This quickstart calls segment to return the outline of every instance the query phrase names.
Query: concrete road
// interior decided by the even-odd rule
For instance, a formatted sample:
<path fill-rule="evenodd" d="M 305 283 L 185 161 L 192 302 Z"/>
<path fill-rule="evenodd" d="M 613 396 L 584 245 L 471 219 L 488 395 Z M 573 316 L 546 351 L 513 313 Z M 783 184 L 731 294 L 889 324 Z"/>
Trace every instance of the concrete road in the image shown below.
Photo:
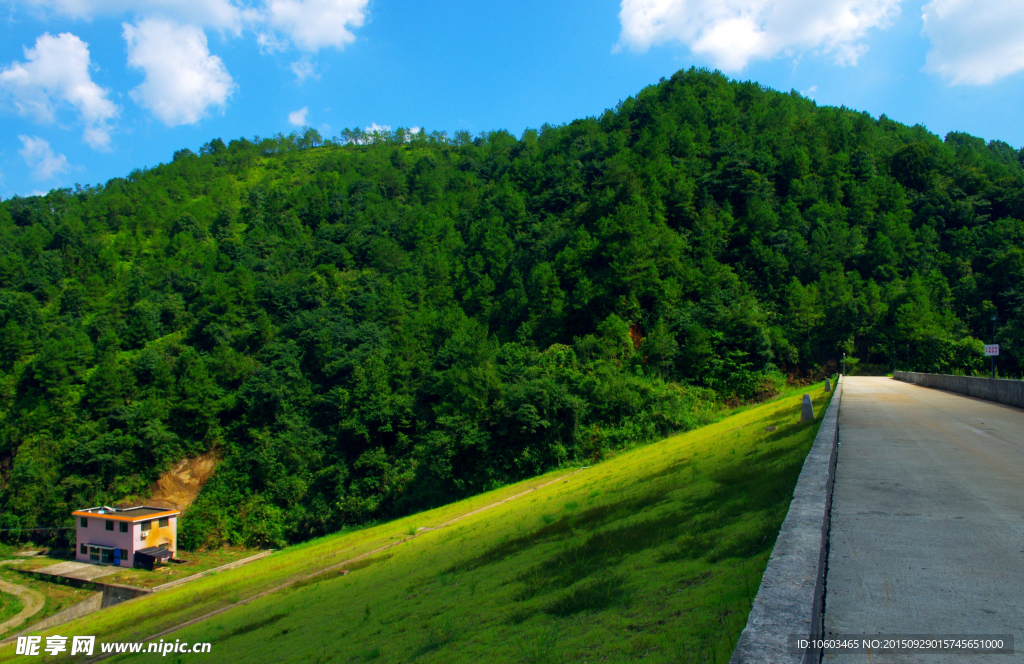
<path fill-rule="evenodd" d="M 91 581 L 119 572 L 120 568 L 109 565 L 92 564 L 73 561 L 68 561 L 36 569 L 34 572 L 78 580 Z"/>
<path fill-rule="evenodd" d="M 1024 410 L 882 378 L 856 377 L 844 379 L 825 606 L 825 632 L 831 634 L 1015 634 L 1015 655 L 866 654 L 826 655 L 828 664 L 854 662 L 1024 662 Z"/>

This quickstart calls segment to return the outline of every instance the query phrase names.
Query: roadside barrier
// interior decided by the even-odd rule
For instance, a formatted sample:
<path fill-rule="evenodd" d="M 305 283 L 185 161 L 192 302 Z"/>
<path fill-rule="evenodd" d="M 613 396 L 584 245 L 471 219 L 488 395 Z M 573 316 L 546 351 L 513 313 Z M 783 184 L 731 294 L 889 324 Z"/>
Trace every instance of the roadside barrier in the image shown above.
<path fill-rule="evenodd" d="M 822 636 L 831 503 L 838 447 L 838 422 L 844 379 L 840 376 L 814 442 L 802 468 L 786 518 L 781 528 L 747 621 L 729 664 L 818 664 L 821 652 L 813 648 L 800 649 L 795 647 L 796 639 L 814 640 Z"/>
<path fill-rule="evenodd" d="M 897 371 L 892 376 L 897 380 L 923 386 L 957 393 L 1003 404 L 1024 408 L 1024 381 L 938 374 Z"/>

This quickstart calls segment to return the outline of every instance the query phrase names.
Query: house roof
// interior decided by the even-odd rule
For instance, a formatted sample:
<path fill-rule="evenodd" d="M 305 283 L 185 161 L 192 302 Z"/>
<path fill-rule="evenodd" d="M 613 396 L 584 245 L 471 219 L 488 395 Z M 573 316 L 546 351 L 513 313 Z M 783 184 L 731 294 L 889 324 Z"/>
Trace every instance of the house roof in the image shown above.
<path fill-rule="evenodd" d="M 107 506 L 100 506 L 73 511 L 72 515 L 79 517 L 100 517 L 106 519 L 134 522 L 158 518 L 164 518 L 181 515 L 179 510 L 143 506 L 139 506 L 123 508 L 114 508 Z"/>
<path fill-rule="evenodd" d="M 140 554 L 150 556 L 156 559 L 171 558 L 173 554 L 167 549 L 160 547 L 149 547 L 135 551 L 136 556 Z"/>

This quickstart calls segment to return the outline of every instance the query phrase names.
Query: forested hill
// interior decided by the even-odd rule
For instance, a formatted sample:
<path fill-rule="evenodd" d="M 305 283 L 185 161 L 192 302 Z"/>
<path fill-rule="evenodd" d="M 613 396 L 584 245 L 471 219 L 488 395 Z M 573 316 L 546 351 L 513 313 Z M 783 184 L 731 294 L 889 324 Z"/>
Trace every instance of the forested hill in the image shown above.
<path fill-rule="evenodd" d="M 927 131 L 690 69 L 595 117 L 524 133 L 382 135 L 340 145 L 315 134 L 207 143 L 197 154 L 181 149 L 171 162 L 100 186 L 7 200 L 0 207 L 0 528 L 68 525 L 70 509 L 140 496 L 174 461 L 213 451 L 220 467 L 182 522 L 186 547 L 236 540 L 258 545 L 301 540 L 342 526 L 420 508 L 707 421 L 723 403 L 767 397 L 786 382 L 834 368 L 844 352 L 861 365 L 905 365 L 947 371 L 983 369 L 979 343 L 990 338 L 994 313 L 1004 348 L 1000 370 L 1019 373 L 1024 351 L 1024 173 L 1018 151 L 955 132 L 942 140 Z"/>

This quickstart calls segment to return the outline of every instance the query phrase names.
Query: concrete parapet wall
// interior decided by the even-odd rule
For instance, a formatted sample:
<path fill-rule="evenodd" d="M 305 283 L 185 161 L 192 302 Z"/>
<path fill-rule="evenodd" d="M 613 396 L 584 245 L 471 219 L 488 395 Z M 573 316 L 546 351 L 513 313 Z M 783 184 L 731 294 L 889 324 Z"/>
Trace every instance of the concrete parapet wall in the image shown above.
<path fill-rule="evenodd" d="M 897 371 L 893 375 L 896 380 L 932 388 L 958 393 L 977 398 L 1013 406 L 1024 408 L 1024 381 L 1003 379 L 999 379 Z"/>
<path fill-rule="evenodd" d="M 820 654 L 817 650 L 800 651 L 790 650 L 789 635 L 813 638 L 821 636 L 823 629 L 822 615 L 828 546 L 829 520 L 838 442 L 838 419 L 842 395 L 843 382 L 840 376 L 830 404 L 824 415 L 816 438 L 802 468 L 786 518 L 781 528 L 744 629 L 729 664 L 810 664 L 819 662 Z"/>

